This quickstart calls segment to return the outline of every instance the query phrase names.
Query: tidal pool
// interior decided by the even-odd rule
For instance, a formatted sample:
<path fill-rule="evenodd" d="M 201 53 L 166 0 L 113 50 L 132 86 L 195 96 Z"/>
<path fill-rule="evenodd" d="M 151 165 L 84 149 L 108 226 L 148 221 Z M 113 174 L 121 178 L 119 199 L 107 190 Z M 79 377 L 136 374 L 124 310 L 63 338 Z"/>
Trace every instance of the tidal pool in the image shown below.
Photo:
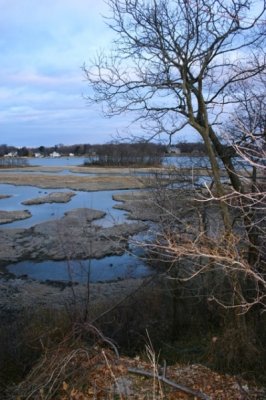
<path fill-rule="evenodd" d="M 67 189 L 47 189 L 31 186 L 19 186 L 8 184 L 0 184 L 0 190 L 1 194 L 9 195 L 12 197 L 0 200 L 0 209 L 9 211 L 26 209 L 31 212 L 32 217 L 25 220 L 17 221 L 7 224 L 1 225 L 1 229 L 24 228 L 28 228 L 42 222 L 62 218 L 65 212 L 78 208 L 92 208 L 106 212 L 106 216 L 93 223 L 106 227 L 115 225 L 126 221 L 126 211 L 112 208 L 116 203 L 112 197 L 115 194 L 130 192 L 133 190 L 116 190 L 91 192 L 81 191 L 75 191 L 75 196 L 67 203 L 50 203 L 35 205 L 23 205 L 21 202 L 34 198 L 43 196 L 55 191 L 60 192 L 70 191 Z M 44 281 L 49 280 L 84 282 L 90 281 L 93 282 L 142 277 L 151 274 L 151 270 L 138 255 L 138 249 L 134 248 L 131 256 L 128 252 L 120 256 L 109 256 L 102 259 L 60 261 L 47 260 L 42 262 L 25 261 L 7 266 L 7 270 L 17 276 L 26 275 L 31 278 Z M 44 159 L 32 160 L 39 164 L 46 166 L 77 165 L 82 164 L 80 159 L 68 159 L 66 164 L 66 159 L 59 159 Z M 62 173 L 67 173 L 67 167 Z"/>
<path fill-rule="evenodd" d="M 42 281 L 48 280 L 81 282 L 85 283 L 89 280 L 90 282 L 109 281 L 121 279 L 142 277 L 151 274 L 151 270 L 139 256 L 141 252 L 136 248 L 132 248 L 132 254 L 126 253 L 120 256 L 110 256 L 99 259 L 84 260 L 58 261 L 47 260 L 42 262 L 24 261 L 7 266 L 7 270 L 17 276 L 26 275 L 30 278 Z M 118 194 L 126 191 L 106 191 L 92 192 L 74 191 L 76 195 L 67 203 L 50 203 L 28 206 L 22 205 L 22 201 L 42 196 L 55 191 L 69 191 L 69 189 L 45 189 L 29 186 L 18 186 L 6 184 L 0 185 L 2 194 L 10 194 L 12 197 L 0 200 L 0 209 L 13 210 L 28 209 L 32 214 L 31 218 L 24 220 L 2 225 L 0 229 L 17 228 L 28 228 L 39 223 L 49 220 L 61 218 L 65 212 L 78 208 L 92 208 L 105 211 L 107 213 L 105 217 L 93 222 L 105 227 L 114 225 L 118 223 L 122 223 L 126 221 L 126 213 L 122 210 L 112 208 L 116 202 L 112 199 L 112 194 Z"/>
<path fill-rule="evenodd" d="M 9 272 L 17 276 L 21 276 L 26 275 L 30 278 L 42 281 L 50 280 L 59 281 L 85 283 L 90 282 L 111 281 L 120 279 L 137 278 L 150 275 L 152 272 L 151 268 L 144 264 L 142 260 L 135 255 L 127 254 L 127 253 L 120 256 L 111 256 L 100 259 L 82 260 L 60 261 L 47 261 L 39 262 L 25 261 L 10 265 L 6 268 Z"/>
<path fill-rule="evenodd" d="M 121 210 L 112 208 L 117 203 L 112 199 L 112 195 L 118 193 L 125 192 L 125 190 L 117 191 L 100 191 L 96 192 L 74 191 L 75 195 L 68 203 L 48 203 L 36 205 L 23 205 L 22 202 L 30 199 L 43 196 L 52 192 L 65 192 L 70 190 L 68 189 L 42 189 L 37 187 L 27 186 L 19 186 L 7 184 L 1 184 L 0 187 L 1 193 L 7 195 L 11 195 L 11 197 L 0 200 L 0 209 L 6 211 L 27 209 L 31 212 L 32 217 L 25 220 L 17 221 L 2 225 L 1 228 L 28 228 L 39 223 L 50 220 L 58 219 L 64 216 L 64 213 L 76 208 L 92 208 L 106 212 L 106 217 L 94 222 L 106 227 L 123 222 L 126 220 L 125 212 Z"/>

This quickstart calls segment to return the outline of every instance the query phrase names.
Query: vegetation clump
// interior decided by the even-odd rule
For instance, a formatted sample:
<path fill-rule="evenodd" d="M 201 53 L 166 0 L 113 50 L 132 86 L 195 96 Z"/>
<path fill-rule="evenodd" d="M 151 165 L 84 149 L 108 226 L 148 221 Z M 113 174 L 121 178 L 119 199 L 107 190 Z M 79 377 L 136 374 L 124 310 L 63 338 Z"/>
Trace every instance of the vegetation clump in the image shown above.
<path fill-rule="evenodd" d="M 98 147 L 95 154 L 87 158 L 84 164 L 86 165 L 109 166 L 134 167 L 143 167 L 158 166 L 162 164 L 162 160 L 165 153 L 165 147 L 154 143 L 143 142 L 139 143 L 129 143 L 107 144 L 99 146 Z"/>

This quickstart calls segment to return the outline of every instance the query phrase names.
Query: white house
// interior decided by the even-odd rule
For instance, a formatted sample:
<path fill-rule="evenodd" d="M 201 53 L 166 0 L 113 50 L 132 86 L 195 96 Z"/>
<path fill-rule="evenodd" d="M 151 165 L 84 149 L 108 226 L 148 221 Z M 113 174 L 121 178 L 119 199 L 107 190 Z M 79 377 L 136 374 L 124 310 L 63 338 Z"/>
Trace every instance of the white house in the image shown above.
<path fill-rule="evenodd" d="M 4 155 L 4 157 L 17 157 L 18 155 L 18 153 L 16 152 L 11 152 L 9 153 Z"/>
<path fill-rule="evenodd" d="M 49 156 L 55 158 L 56 157 L 60 157 L 60 154 L 57 152 L 55 151 L 51 153 L 50 152 Z"/>

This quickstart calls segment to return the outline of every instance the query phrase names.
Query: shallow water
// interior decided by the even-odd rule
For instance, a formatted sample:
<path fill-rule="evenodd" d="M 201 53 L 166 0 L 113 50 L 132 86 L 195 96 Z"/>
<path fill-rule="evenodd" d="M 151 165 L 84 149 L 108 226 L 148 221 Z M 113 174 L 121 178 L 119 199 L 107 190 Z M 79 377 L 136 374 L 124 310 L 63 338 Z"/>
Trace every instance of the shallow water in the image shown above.
<path fill-rule="evenodd" d="M 58 166 L 76 166 L 83 165 L 85 158 L 83 157 L 60 157 L 54 158 L 50 157 L 38 158 L 29 158 L 31 157 L 27 158 L 28 164 L 31 166 Z"/>
<path fill-rule="evenodd" d="M 67 203 L 57 203 L 26 206 L 21 204 L 23 201 L 42 196 L 52 192 L 58 191 L 62 192 L 69 191 L 69 189 L 43 189 L 31 186 L 18 186 L 7 184 L 0 184 L 0 194 L 11 195 L 12 197 L 0 200 L 0 210 L 17 210 L 28 209 L 32 214 L 31 218 L 7 224 L 0 225 L 0 229 L 17 228 L 27 228 L 41 222 L 53 219 L 61 218 L 65 212 L 77 208 L 92 208 L 103 211 L 107 213 L 106 217 L 95 221 L 94 223 L 107 227 L 126 221 L 126 214 L 124 211 L 112 208 L 116 203 L 112 198 L 113 194 L 125 193 L 127 190 L 89 192 L 81 191 L 73 191 L 76 195 Z M 27 275 L 31 278 L 41 280 L 53 280 L 64 281 L 87 282 L 89 277 L 90 282 L 107 281 L 119 279 L 142 277 L 151 274 L 152 270 L 140 259 L 136 256 L 140 250 L 136 247 L 131 249 L 134 256 L 126 253 L 121 256 L 111 256 L 100 259 L 85 260 L 58 261 L 53 261 L 49 260 L 40 262 L 25 261 L 10 265 L 6 268 L 12 273 L 18 276 L 23 275 Z M 73 157 L 67 158 L 57 158 L 29 159 L 29 165 L 69 167 L 83 164 L 84 158 Z M 171 157 L 165 159 L 165 164 L 185 167 L 200 166 L 206 166 L 206 159 L 197 157 L 193 158 L 187 157 Z M 141 242 L 146 240 L 150 232 L 145 232 L 134 236 L 136 241 Z M 209 177 L 202 176 L 198 178 L 197 184 L 202 184 L 209 181 Z M 62 171 L 53 173 L 63 175 L 70 173 L 69 169 L 65 168 Z M 152 236 L 148 239 L 152 240 Z"/>
<path fill-rule="evenodd" d="M 200 156 L 201 157 L 193 156 L 168 156 L 163 158 L 163 165 L 166 166 L 171 166 L 179 168 L 205 168 L 210 166 L 209 162 L 207 158 L 208 157 L 204 157 Z"/>
<path fill-rule="evenodd" d="M 128 190 L 90 192 L 80 191 L 73 191 L 76 195 L 67 203 L 57 203 L 26 206 L 20 203 L 26 200 L 43 196 L 55 191 L 65 192 L 70 189 L 46 189 L 30 186 L 19 186 L 7 184 L 0 184 L 0 194 L 11 195 L 12 197 L 0 200 L 0 210 L 18 210 L 27 209 L 32 213 L 32 218 L 1 225 L 1 229 L 16 228 L 28 228 L 36 224 L 46 221 L 61 218 L 65 212 L 77 208 L 92 208 L 103 211 L 107 213 L 106 217 L 95 221 L 94 223 L 104 226 L 110 226 L 126 221 L 126 213 L 122 210 L 112 208 L 116 202 L 112 199 L 112 195 L 122 193 L 128 192 Z M 94 259 L 88 261 L 71 260 L 71 262 L 61 261 L 53 261 L 49 260 L 40 262 L 25 261 L 10 265 L 6 268 L 11 272 L 17 276 L 26 275 L 33 279 L 84 282 L 88 282 L 88 274 L 90 282 L 108 281 L 133 277 L 133 278 L 145 276 L 152 273 L 151 269 L 140 259 L 136 256 L 139 251 L 136 247 L 132 247 L 132 255 L 126 253 L 120 256 L 110 256 L 98 260 Z M 29 165 L 54 166 L 65 166 L 82 165 L 84 159 L 76 158 L 62 158 L 54 159 L 30 159 Z M 145 234 L 141 233 L 135 239 L 140 241 L 144 240 Z M 60 174 L 66 174 L 70 172 L 66 167 Z"/>
<path fill-rule="evenodd" d="M 143 277 L 151 274 L 152 272 L 150 268 L 144 264 L 145 263 L 136 257 L 129 254 L 125 254 L 121 256 L 110 256 L 102 259 L 80 260 L 72 260 L 68 262 L 64 261 L 47 261 L 39 262 L 25 261 L 9 265 L 7 268 L 9 272 L 17 276 L 27 275 L 30 278 L 42 281 L 48 280 L 77 282 L 82 283 L 90 282 L 109 281 L 120 279 Z"/>
<path fill-rule="evenodd" d="M 89 277 L 90 282 L 107 281 L 130 278 L 142 277 L 151 274 L 151 269 L 138 257 L 140 250 L 132 245 L 132 255 L 127 253 L 120 256 L 109 256 L 101 259 L 61 261 L 53 261 L 49 260 L 41 262 L 25 261 L 7 266 L 7 270 L 17 276 L 26 275 L 31 278 L 43 281 L 47 280 L 87 282 Z M 67 203 L 60 203 L 44 204 L 28 206 L 21 204 L 22 201 L 33 198 L 43 196 L 54 191 L 69 191 L 66 189 L 42 189 L 30 186 L 19 186 L 5 184 L 0 185 L 1 193 L 13 195 L 12 197 L 0 200 L 0 209 L 10 210 L 27 209 L 32 213 L 32 217 L 28 219 L 23 220 L 1 225 L 1 229 L 12 228 L 27 228 L 41 222 L 62 217 L 65 212 L 73 209 L 82 207 L 92 208 L 105 211 L 108 214 L 103 218 L 93 222 L 102 226 L 112 226 L 118 223 L 122 223 L 126 221 L 126 213 L 122 210 L 112 208 L 116 202 L 112 199 L 112 194 L 118 194 L 126 191 L 107 191 L 91 192 L 73 191 L 77 194 Z M 139 240 L 141 234 L 137 234 L 135 240 Z"/>
<path fill-rule="evenodd" d="M 29 171 L 28 169 L 22 170 L 24 169 L 17 171 L 18 170 L 4 169 L 0 169 L 0 174 L 5 175 L 3 174 L 29 175 L 56 175 L 64 175 L 62 176 L 69 175 L 80 176 L 89 175 L 90 177 L 94 177 L 98 176 L 98 174 L 89 172 L 89 171 L 84 170 L 84 172 L 75 172 L 68 170 L 70 169 L 65 169 L 58 171 Z"/>
<path fill-rule="evenodd" d="M 6 224 L 2 224 L 0 228 L 28 228 L 32 226 L 45 221 L 58 219 L 64 216 L 64 213 L 76 208 L 92 208 L 106 212 L 106 216 L 94 222 L 107 227 L 119 223 L 125 222 L 126 217 L 124 212 L 122 210 L 114 209 L 113 207 L 116 203 L 112 198 L 113 193 L 114 194 L 124 193 L 126 191 L 101 191 L 95 192 L 73 191 L 76 195 L 67 203 L 48 203 L 36 205 L 25 205 L 21 204 L 23 201 L 38 197 L 44 196 L 52 192 L 65 192 L 70 190 L 68 189 L 43 189 L 31 186 L 18 186 L 7 184 L 1 184 L 0 189 L 1 193 L 7 195 L 11 195 L 12 197 L 0 200 L 0 209 L 8 211 L 15 210 L 28 210 L 32 213 L 32 217 L 27 219 Z"/>
<path fill-rule="evenodd" d="M 86 157 L 65 157 L 51 158 L 48 157 L 44 158 L 27 158 L 28 164 L 31 166 L 55 166 L 59 167 L 64 166 L 82 166 L 86 160 Z M 163 165 L 173 165 L 179 167 L 188 168 L 193 166 L 196 167 L 206 167 L 209 163 L 207 157 L 173 156 L 168 156 L 163 158 Z"/>

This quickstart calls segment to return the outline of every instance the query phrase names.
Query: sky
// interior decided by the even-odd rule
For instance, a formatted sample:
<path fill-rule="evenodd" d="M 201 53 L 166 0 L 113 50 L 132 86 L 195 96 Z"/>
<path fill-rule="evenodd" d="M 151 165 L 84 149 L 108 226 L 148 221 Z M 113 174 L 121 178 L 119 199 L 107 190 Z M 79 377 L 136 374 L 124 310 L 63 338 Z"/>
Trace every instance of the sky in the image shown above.
<path fill-rule="evenodd" d="M 45 145 L 87 143 L 104 143 L 112 140 L 119 131 L 123 130 L 128 124 L 124 117 L 109 119 L 104 118 L 101 112 L 100 106 L 89 106 L 84 98 L 88 89 L 84 75 L 81 68 L 84 63 L 88 64 L 99 49 L 105 49 L 111 42 L 111 32 L 104 22 L 102 15 L 107 15 L 108 10 L 104 0 L 0 0 L 0 52 L 1 56 L 0 71 L 0 144 L 5 144 L 17 146 L 38 146 Z"/>
<path fill-rule="evenodd" d="M 105 143 L 117 138 L 118 133 L 128 135 L 127 130 L 130 121 L 128 116 L 124 115 L 110 119 L 106 119 L 101 112 L 101 105 L 88 105 L 84 97 L 89 89 L 82 68 L 83 63 L 90 65 L 90 60 L 101 50 L 108 50 L 111 46 L 113 32 L 106 26 L 103 15 L 108 16 L 108 7 L 104 0 L 0 0 L 0 53 L 1 57 L 0 70 L 0 144 L 35 147 L 61 144 L 94 143 Z M 185 138 L 192 140 L 199 140 L 198 136 L 189 131 Z M 129 132 L 139 137 L 142 133 L 138 126 Z M 179 140 L 183 140 L 182 135 Z"/>

